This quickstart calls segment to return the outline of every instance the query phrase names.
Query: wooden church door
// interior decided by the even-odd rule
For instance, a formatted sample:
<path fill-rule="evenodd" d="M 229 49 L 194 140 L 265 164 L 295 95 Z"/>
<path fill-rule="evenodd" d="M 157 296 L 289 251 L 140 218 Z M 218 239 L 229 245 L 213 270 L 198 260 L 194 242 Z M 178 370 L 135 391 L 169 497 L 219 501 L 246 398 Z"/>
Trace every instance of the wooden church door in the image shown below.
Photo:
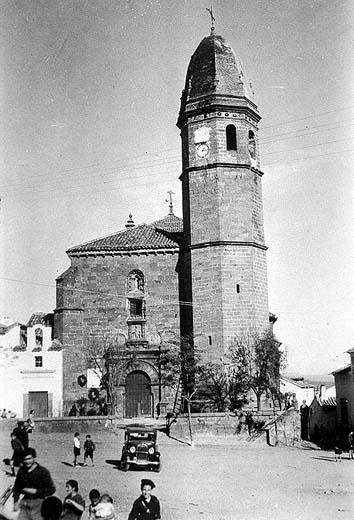
<path fill-rule="evenodd" d="M 149 377 L 143 372 L 136 371 L 129 374 L 126 378 L 125 405 L 125 416 L 128 417 L 147 416 L 151 416 L 151 385 Z"/>

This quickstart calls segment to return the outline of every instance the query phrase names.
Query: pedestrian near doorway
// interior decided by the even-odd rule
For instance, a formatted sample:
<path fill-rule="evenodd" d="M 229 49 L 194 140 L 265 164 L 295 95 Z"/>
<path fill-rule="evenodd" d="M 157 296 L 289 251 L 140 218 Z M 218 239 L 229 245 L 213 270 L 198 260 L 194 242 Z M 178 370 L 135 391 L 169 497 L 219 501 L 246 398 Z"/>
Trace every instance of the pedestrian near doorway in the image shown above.
<path fill-rule="evenodd" d="M 13 454 L 10 463 L 13 475 L 16 476 L 20 467 L 22 464 L 23 459 L 24 447 L 20 440 L 17 437 L 15 432 L 13 431 L 11 434 L 11 446 L 13 450 Z"/>
<path fill-rule="evenodd" d="M 309 408 L 306 403 L 306 400 L 303 400 L 301 405 L 300 408 L 300 413 L 301 439 L 304 440 L 308 440 L 308 426 L 309 412 Z"/>
<path fill-rule="evenodd" d="M 29 438 L 27 430 L 23 421 L 18 421 L 17 426 L 13 431 L 16 435 L 16 436 L 20 441 L 26 450 L 29 446 Z"/>
<path fill-rule="evenodd" d="M 81 517 L 85 509 L 85 502 L 81 495 L 78 492 L 78 482 L 75 480 L 68 480 L 66 483 L 66 487 L 67 495 L 64 500 L 63 507 L 63 513 L 62 518 L 66 520 L 79 520 Z"/>
<path fill-rule="evenodd" d="M 75 432 L 73 440 L 73 447 L 74 459 L 73 463 L 74 467 L 80 467 L 78 464 L 78 460 L 80 456 L 81 452 L 81 445 L 80 436 L 79 432 Z"/>
<path fill-rule="evenodd" d="M 155 487 L 155 484 L 151 480 L 147 479 L 141 479 L 141 495 L 134 503 L 131 511 L 129 515 L 128 520 L 153 520 L 161 518 L 160 511 L 160 505 L 159 501 L 156 496 L 152 495 L 151 492 Z"/>
<path fill-rule="evenodd" d="M 341 463 L 342 459 L 342 444 L 341 440 L 339 436 L 336 436 L 334 450 L 335 458 L 335 462 L 340 461 Z"/>
<path fill-rule="evenodd" d="M 350 460 L 354 460 L 354 433 L 353 429 L 351 429 L 348 435 L 348 442 L 349 454 L 349 458 Z"/>
<path fill-rule="evenodd" d="M 23 465 L 19 470 L 15 482 L 13 490 L 14 507 L 14 511 L 19 511 L 18 520 L 42 520 L 41 509 L 43 501 L 46 497 L 54 494 L 55 488 L 52 478 L 48 470 L 36 462 L 36 451 L 32 448 L 27 448 L 23 454 Z M 22 494 L 22 500 L 18 500 Z"/>
<path fill-rule="evenodd" d="M 87 434 L 86 437 L 84 444 L 84 466 L 88 466 L 87 461 L 90 457 L 91 461 L 91 465 L 94 466 L 93 459 L 93 457 L 95 449 L 95 444 L 91 438 L 91 434 Z"/>

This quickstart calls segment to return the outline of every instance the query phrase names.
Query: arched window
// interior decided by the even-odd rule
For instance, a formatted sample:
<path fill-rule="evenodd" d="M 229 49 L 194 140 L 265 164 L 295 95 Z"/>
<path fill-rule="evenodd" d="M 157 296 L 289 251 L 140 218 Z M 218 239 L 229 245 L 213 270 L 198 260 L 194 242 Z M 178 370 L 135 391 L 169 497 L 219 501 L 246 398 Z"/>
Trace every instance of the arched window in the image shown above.
<path fill-rule="evenodd" d="M 235 126 L 230 124 L 231 125 L 227 125 L 226 130 L 226 146 L 227 150 L 237 150 L 236 130 Z"/>
<path fill-rule="evenodd" d="M 248 135 L 248 148 L 250 156 L 253 159 L 255 159 L 256 155 L 256 148 L 255 135 L 253 131 L 251 130 L 249 130 Z"/>
<path fill-rule="evenodd" d="M 139 270 L 134 270 L 129 273 L 127 281 L 127 288 L 128 292 L 137 291 L 145 292 L 144 291 L 144 277 L 143 273 Z"/>
<path fill-rule="evenodd" d="M 36 346 L 42 347 L 43 343 L 43 333 L 42 329 L 38 328 L 36 329 L 35 330 L 35 340 Z"/>

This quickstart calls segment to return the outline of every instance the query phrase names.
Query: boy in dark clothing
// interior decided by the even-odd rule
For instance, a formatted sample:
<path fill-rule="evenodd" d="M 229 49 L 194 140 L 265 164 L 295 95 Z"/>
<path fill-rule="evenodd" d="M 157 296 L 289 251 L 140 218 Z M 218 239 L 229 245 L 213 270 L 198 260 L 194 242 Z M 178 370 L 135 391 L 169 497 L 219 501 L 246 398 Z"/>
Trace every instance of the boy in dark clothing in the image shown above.
<path fill-rule="evenodd" d="M 15 482 L 13 490 L 14 507 L 14 511 L 20 511 L 18 520 L 42 520 L 41 512 L 41 508 L 44 498 L 55 493 L 55 487 L 49 471 L 45 468 L 39 465 L 36 461 L 36 451 L 32 448 L 27 448 L 23 454 L 23 465 L 19 470 Z M 19 498 L 22 493 L 23 497 L 19 503 Z"/>
<path fill-rule="evenodd" d="M 12 469 L 12 473 L 15 477 L 18 471 L 18 470 L 22 463 L 23 457 L 24 448 L 22 444 L 18 438 L 16 436 L 15 432 L 11 432 L 11 446 L 13 450 L 13 454 L 10 463 Z"/>
<path fill-rule="evenodd" d="M 19 439 L 25 449 L 29 448 L 29 437 L 25 425 L 23 421 L 18 421 L 17 426 L 13 431 L 16 435 L 17 439 Z"/>
<path fill-rule="evenodd" d="M 91 465 L 94 466 L 93 461 L 93 455 L 95 448 L 95 443 L 91 440 L 91 436 L 92 435 L 88 434 L 84 443 L 84 466 L 87 466 L 87 459 L 90 458 L 91 460 Z"/>
<path fill-rule="evenodd" d="M 155 496 L 151 495 L 151 491 L 155 486 L 151 480 L 147 479 L 142 479 L 141 484 L 141 489 L 142 493 L 140 497 L 134 502 L 132 509 L 129 515 L 128 520 L 156 520 L 161 518 L 160 511 L 160 505 L 159 501 Z"/>

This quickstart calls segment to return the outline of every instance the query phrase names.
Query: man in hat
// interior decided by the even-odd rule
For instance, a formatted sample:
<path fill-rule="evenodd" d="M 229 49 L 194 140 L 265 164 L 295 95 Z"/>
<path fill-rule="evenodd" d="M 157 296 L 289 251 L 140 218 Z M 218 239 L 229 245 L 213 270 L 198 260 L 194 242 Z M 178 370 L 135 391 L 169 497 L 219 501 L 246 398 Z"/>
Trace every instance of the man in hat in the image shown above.
<path fill-rule="evenodd" d="M 149 479 L 141 479 L 141 495 L 134 503 L 131 511 L 129 515 L 128 520 L 153 520 L 161 518 L 160 511 L 160 504 L 158 499 L 153 495 L 151 495 L 151 490 L 155 488 L 155 484 Z"/>
<path fill-rule="evenodd" d="M 48 496 L 53 495 L 55 491 L 55 487 L 50 474 L 47 469 L 39 465 L 36 461 L 36 451 L 32 448 L 27 448 L 23 453 L 23 465 L 18 472 L 14 485 L 13 491 L 14 507 L 14 511 L 20 511 L 18 520 L 42 520 L 41 509 L 44 498 Z M 20 495 L 24 496 L 19 503 Z"/>

